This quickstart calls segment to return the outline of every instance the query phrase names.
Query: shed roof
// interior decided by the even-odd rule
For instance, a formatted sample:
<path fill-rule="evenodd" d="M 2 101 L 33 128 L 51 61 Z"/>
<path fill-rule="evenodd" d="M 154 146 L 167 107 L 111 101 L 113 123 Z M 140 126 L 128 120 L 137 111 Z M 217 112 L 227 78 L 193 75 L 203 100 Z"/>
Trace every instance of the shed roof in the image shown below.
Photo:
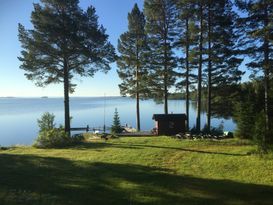
<path fill-rule="evenodd" d="M 186 114 L 154 114 L 152 119 L 156 121 L 161 120 L 176 120 L 178 119 L 185 120 L 187 119 Z"/>

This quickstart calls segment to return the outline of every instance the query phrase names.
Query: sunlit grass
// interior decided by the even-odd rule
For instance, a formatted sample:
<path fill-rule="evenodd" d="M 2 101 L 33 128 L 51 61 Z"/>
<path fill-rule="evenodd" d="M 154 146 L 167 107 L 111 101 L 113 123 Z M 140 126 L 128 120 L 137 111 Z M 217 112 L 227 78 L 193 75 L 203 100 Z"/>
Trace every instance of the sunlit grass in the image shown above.
<path fill-rule="evenodd" d="M 147 137 L 131 138 L 127 137 L 108 141 L 100 140 L 92 140 L 76 147 L 65 149 L 52 149 L 46 150 L 29 147 L 19 147 L 0 151 L 0 204 L 114 204 L 120 205 L 125 204 L 190 204 L 272 204 L 273 198 L 273 158 L 272 154 L 262 157 L 253 153 L 256 148 L 251 142 L 238 140 L 208 141 L 182 141 L 166 137 Z"/>

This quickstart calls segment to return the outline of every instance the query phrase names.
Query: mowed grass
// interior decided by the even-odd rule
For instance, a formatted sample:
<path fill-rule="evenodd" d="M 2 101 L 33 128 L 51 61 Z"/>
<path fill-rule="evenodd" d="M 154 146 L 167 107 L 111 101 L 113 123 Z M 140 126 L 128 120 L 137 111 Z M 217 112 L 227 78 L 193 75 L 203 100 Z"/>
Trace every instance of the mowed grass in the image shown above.
<path fill-rule="evenodd" d="M 251 153 L 257 148 L 247 141 L 234 140 L 212 141 L 182 141 L 166 137 L 141 137 L 139 138 L 123 138 L 106 141 L 100 140 L 88 142 L 76 147 L 65 149 L 54 149 L 46 150 L 29 147 L 19 147 L 0 151 L 0 205 L 14 204 L 45 205 L 84 205 L 91 204 L 98 205 L 102 204 L 113 205 L 159 204 L 164 205 L 191 205 L 195 204 L 206 205 L 214 204 L 219 205 L 254 205 L 273 204 L 273 158 L 272 154 L 262 157 Z"/>

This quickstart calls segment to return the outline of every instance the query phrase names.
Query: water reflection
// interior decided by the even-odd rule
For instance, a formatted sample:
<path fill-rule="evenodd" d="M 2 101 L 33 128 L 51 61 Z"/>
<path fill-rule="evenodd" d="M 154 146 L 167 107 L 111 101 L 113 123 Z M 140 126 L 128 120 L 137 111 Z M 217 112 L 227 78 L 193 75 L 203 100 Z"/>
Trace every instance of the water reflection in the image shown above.
<path fill-rule="evenodd" d="M 56 124 L 63 124 L 63 98 L 14 98 L 10 99 L 2 98 L 0 101 L 0 145 L 4 146 L 18 144 L 31 144 L 36 137 L 38 132 L 37 123 L 37 119 L 45 112 L 55 113 L 56 117 Z M 135 115 L 135 100 L 130 98 L 114 97 L 102 98 L 104 97 L 98 97 L 96 98 L 71 98 L 71 115 L 73 116 L 72 127 L 82 127 L 88 125 L 91 127 L 96 127 L 103 126 L 104 120 L 104 103 L 105 105 L 105 114 L 106 126 L 111 126 L 114 111 L 117 107 L 122 124 L 127 124 L 134 127 L 136 122 Z M 156 113 L 158 114 L 163 113 L 163 104 L 157 104 L 151 100 L 141 101 L 141 130 L 150 130 L 154 127 L 154 123 L 151 116 Z M 169 103 L 169 111 L 175 113 L 185 113 L 185 101 L 177 100 L 171 100 Z M 227 120 L 221 118 L 219 119 L 212 119 L 212 126 L 218 126 L 223 120 L 225 129 L 226 130 L 234 131 L 235 125 L 231 119 Z M 195 102 L 191 102 L 190 107 L 190 126 L 194 126 L 195 122 L 196 111 Z M 201 117 L 203 127 L 206 120 L 206 114 L 203 109 Z"/>

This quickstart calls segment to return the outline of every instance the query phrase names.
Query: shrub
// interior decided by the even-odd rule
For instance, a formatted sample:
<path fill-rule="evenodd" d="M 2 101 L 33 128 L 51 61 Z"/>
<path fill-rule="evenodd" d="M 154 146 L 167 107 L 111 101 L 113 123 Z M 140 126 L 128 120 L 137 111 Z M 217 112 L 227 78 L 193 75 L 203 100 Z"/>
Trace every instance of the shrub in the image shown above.
<path fill-rule="evenodd" d="M 8 150 L 10 148 L 8 147 L 2 147 L 0 144 L 0 150 Z"/>
<path fill-rule="evenodd" d="M 255 125 L 253 138 L 256 143 L 258 147 L 258 151 L 261 153 L 267 152 L 267 144 L 266 139 L 268 138 L 269 134 L 266 130 L 265 127 L 265 114 L 262 112 L 256 116 L 256 120 Z"/>
<path fill-rule="evenodd" d="M 73 137 L 68 136 L 68 135 L 64 130 L 63 128 L 56 128 L 49 130 L 40 132 L 34 144 L 34 147 L 41 148 L 62 148 L 78 144 L 84 140 L 84 137 L 81 135 L 76 135 Z"/>
<path fill-rule="evenodd" d="M 70 139 L 63 129 L 59 129 L 55 128 L 54 129 L 41 131 L 38 136 L 34 145 L 35 147 L 42 148 L 55 148 L 64 147 L 70 144 Z"/>
<path fill-rule="evenodd" d="M 72 142 L 72 144 L 76 145 L 74 144 L 78 144 L 85 140 L 85 138 L 83 134 L 77 134 L 75 136 L 74 134 L 71 138 Z"/>
<path fill-rule="evenodd" d="M 36 140 L 35 139 L 34 147 L 41 148 L 61 148 L 74 145 L 79 143 L 83 141 L 84 137 L 81 135 L 76 135 L 73 137 L 71 137 L 65 132 L 63 127 L 61 125 L 59 128 L 55 128 L 55 124 L 54 121 L 55 117 L 54 115 L 47 112 L 42 115 L 41 119 L 38 120 L 38 125 L 40 129 L 39 135 L 38 136 Z"/>
<path fill-rule="evenodd" d="M 55 122 L 54 124 L 55 116 L 55 115 L 48 112 L 47 112 L 42 115 L 41 119 L 39 119 L 37 120 L 39 129 L 39 132 L 47 131 L 51 130 L 55 128 Z"/>
<path fill-rule="evenodd" d="M 211 135 L 218 136 L 220 136 L 224 134 L 223 129 L 223 128 L 220 124 L 219 127 L 216 128 L 214 127 L 211 128 Z"/>
<path fill-rule="evenodd" d="M 200 131 L 199 133 L 196 127 L 197 126 L 194 126 L 190 131 L 191 134 L 194 135 L 200 134 Z"/>
<path fill-rule="evenodd" d="M 241 102 L 236 105 L 236 113 L 234 117 L 235 120 L 237 124 L 237 128 L 235 132 L 235 135 L 240 138 L 251 139 L 253 139 L 253 135 L 255 124 L 255 115 L 256 115 L 255 111 L 254 106 L 251 102 L 247 101 L 245 102 Z"/>
<path fill-rule="evenodd" d="M 206 123 L 205 125 L 201 132 L 203 134 L 208 134 L 216 136 L 220 136 L 224 134 L 224 127 L 223 122 L 217 127 L 211 127 L 209 131 L 209 129 Z"/>

